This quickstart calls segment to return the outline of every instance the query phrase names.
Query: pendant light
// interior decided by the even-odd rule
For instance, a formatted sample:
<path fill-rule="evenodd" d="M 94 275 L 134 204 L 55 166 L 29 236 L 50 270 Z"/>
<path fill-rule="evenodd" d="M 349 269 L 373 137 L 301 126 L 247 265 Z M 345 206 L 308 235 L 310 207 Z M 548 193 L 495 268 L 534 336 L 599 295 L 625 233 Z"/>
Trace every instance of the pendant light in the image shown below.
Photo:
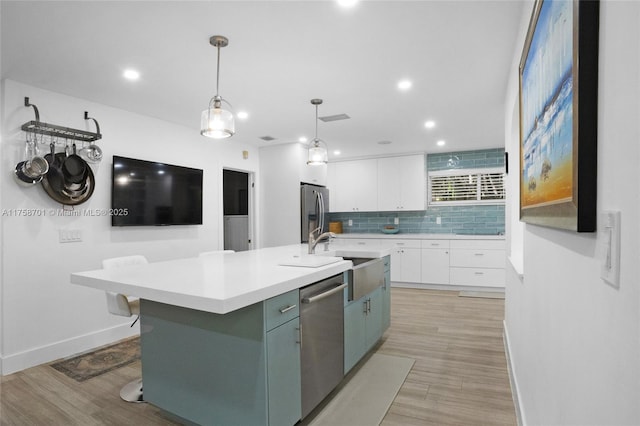
<path fill-rule="evenodd" d="M 320 165 L 327 164 L 328 160 L 328 152 L 327 147 L 325 142 L 318 138 L 318 105 L 322 104 L 323 100 L 321 99 L 312 99 L 310 104 L 315 105 L 316 110 L 315 131 L 315 136 L 313 140 L 309 143 L 308 152 L 308 158 L 307 165 Z"/>
<path fill-rule="evenodd" d="M 216 87 L 216 95 L 210 100 L 208 108 L 201 113 L 201 135 L 215 139 L 222 139 L 232 136 L 235 132 L 234 118 L 232 112 L 222 109 L 222 101 L 231 106 L 226 100 L 223 100 L 218 91 L 219 85 L 220 53 L 220 48 L 224 47 L 228 45 L 228 40 L 225 36 L 215 35 L 209 39 L 210 44 L 217 48 L 217 64 Z"/>

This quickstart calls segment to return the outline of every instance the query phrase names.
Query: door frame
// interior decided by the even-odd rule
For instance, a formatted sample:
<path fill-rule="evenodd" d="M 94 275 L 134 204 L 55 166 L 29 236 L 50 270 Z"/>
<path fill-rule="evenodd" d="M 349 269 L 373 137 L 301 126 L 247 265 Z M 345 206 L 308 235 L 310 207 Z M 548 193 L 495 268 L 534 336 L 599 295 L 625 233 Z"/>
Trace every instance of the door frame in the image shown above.
<path fill-rule="evenodd" d="M 255 222 L 256 212 L 255 181 L 255 172 L 253 171 L 232 167 L 227 167 L 223 166 L 220 170 L 219 201 L 219 245 L 220 249 L 224 249 L 224 171 L 226 170 L 244 173 L 248 174 L 248 212 L 248 240 L 249 238 L 248 249 L 251 250 L 257 248 L 256 234 L 256 226 Z"/>

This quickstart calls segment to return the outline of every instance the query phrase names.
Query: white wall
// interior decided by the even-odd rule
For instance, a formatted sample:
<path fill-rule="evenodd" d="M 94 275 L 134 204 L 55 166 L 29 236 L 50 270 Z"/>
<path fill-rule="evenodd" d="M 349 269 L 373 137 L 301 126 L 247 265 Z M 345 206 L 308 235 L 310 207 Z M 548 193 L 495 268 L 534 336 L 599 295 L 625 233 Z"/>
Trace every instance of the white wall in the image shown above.
<path fill-rule="evenodd" d="M 598 144 L 598 210 L 620 210 L 622 214 L 621 268 L 619 290 L 599 279 L 600 265 L 602 260 L 601 241 L 597 234 L 579 234 L 525 224 L 521 235 L 509 235 L 511 245 L 521 245 L 524 255 L 524 278 L 522 282 L 511 268 L 507 277 L 505 323 L 510 353 L 524 425 L 608 424 L 640 424 L 640 297 L 639 226 L 640 207 L 637 172 L 640 161 L 639 139 L 640 95 L 640 3 L 602 1 L 600 16 L 600 40 Z M 505 118 L 510 121 L 517 96 L 517 67 L 513 67 L 505 106 Z M 517 193 L 509 193 L 508 223 L 517 213 Z M 517 152 L 518 143 L 507 125 L 507 151 Z M 529 20 L 521 28 L 523 38 Z"/>
<path fill-rule="evenodd" d="M 302 156 L 303 146 L 296 143 L 260 148 L 260 163 L 262 190 L 259 203 L 262 207 L 261 222 L 261 239 L 263 247 L 269 247 L 300 243 L 301 239 L 300 230 L 301 226 L 300 209 L 300 164 L 302 164 Z"/>
<path fill-rule="evenodd" d="M 70 284 L 69 277 L 70 272 L 101 268 L 102 258 L 142 253 L 152 262 L 173 258 L 194 256 L 201 251 L 222 248 L 222 167 L 258 172 L 258 152 L 237 138 L 221 141 L 210 140 L 199 135 L 199 119 L 194 117 L 194 128 L 189 128 L 83 100 L 62 95 L 11 81 L 4 81 L 1 158 L 0 203 L 2 209 L 62 209 L 61 205 L 50 199 L 40 187 L 22 188 L 15 183 L 11 174 L 23 154 L 25 135 L 19 128 L 23 123 L 34 119 L 33 110 L 22 105 L 26 95 L 39 107 L 42 121 L 90 131 L 94 130 L 92 122 L 85 122 L 82 113 L 86 110 L 99 121 L 104 137 L 99 143 L 104 152 L 104 160 L 93 168 L 96 180 L 95 192 L 90 200 L 78 206 L 76 210 L 108 209 L 110 205 L 111 175 L 111 159 L 113 154 L 204 169 L 204 224 L 199 226 L 112 228 L 109 217 L 59 217 L 48 214 L 38 217 L 2 216 L 1 326 L 2 346 L 2 373 L 5 374 L 105 344 L 138 332 L 129 328 L 130 320 L 107 314 L 103 292 Z M 60 244 L 58 240 L 58 229 L 82 229 L 83 242 Z M 242 150 L 249 150 L 251 155 L 245 161 L 242 156 Z"/>

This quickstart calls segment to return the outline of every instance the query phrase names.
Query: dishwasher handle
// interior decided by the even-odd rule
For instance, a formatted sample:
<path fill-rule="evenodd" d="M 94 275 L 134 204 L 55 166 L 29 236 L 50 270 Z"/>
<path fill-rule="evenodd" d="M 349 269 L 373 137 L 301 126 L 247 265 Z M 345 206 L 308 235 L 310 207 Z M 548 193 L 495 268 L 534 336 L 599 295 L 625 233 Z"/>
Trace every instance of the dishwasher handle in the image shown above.
<path fill-rule="evenodd" d="M 301 299 L 301 303 L 310 304 L 330 296 L 342 290 L 347 287 L 347 283 L 344 283 L 340 285 L 329 290 L 314 296 L 310 297 L 306 297 Z"/>

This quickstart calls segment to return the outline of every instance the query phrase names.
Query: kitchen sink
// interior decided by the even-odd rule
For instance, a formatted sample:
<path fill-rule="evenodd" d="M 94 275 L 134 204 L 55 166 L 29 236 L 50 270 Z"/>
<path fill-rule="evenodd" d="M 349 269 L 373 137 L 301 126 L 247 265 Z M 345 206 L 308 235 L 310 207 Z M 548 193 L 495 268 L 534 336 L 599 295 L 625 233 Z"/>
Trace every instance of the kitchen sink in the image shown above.
<path fill-rule="evenodd" d="M 383 285 L 384 281 L 384 264 L 382 258 L 370 258 L 348 257 L 343 257 L 343 259 L 352 261 L 354 266 L 349 272 L 348 300 L 356 300 Z"/>

